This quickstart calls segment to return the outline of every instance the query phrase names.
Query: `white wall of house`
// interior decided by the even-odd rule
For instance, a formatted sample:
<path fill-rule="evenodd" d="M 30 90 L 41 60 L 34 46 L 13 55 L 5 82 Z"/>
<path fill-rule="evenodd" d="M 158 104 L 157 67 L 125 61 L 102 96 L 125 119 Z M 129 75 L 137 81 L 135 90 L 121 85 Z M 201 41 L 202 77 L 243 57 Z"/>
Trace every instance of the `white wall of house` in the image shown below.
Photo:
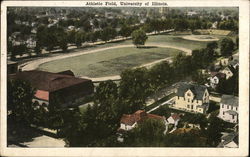
<path fill-rule="evenodd" d="M 181 109 L 182 109 L 194 112 L 205 113 L 207 109 L 204 109 L 197 106 L 202 105 L 204 104 L 202 103 L 209 103 L 209 94 L 206 88 L 206 92 L 205 90 L 202 100 L 200 100 L 194 99 L 194 95 L 191 90 L 189 90 L 185 93 L 184 97 L 180 97 L 176 96 L 175 98 L 175 102 L 174 107 Z"/>
<path fill-rule="evenodd" d="M 132 125 L 127 125 L 123 123 L 120 123 L 120 128 L 124 130 L 128 131 L 132 129 L 136 126 L 136 123 L 135 123 Z"/>
<path fill-rule="evenodd" d="M 232 74 L 231 70 L 228 69 L 230 68 L 226 68 L 220 72 L 223 73 L 226 75 L 226 79 L 228 79 L 233 76 L 233 72 Z"/>
<path fill-rule="evenodd" d="M 238 107 L 225 104 L 220 103 L 220 108 L 219 117 L 225 121 L 233 123 L 237 123 L 238 121 L 238 115 L 232 115 L 226 112 L 226 111 L 230 111 L 230 110 L 234 111 L 238 113 Z"/>
<path fill-rule="evenodd" d="M 31 100 L 33 101 L 31 102 L 36 103 L 37 101 L 38 105 L 45 106 L 45 105 L 48 106 L 49 104 L 49 102 L 44 100 L 36 99 L 35 98 Z"/>

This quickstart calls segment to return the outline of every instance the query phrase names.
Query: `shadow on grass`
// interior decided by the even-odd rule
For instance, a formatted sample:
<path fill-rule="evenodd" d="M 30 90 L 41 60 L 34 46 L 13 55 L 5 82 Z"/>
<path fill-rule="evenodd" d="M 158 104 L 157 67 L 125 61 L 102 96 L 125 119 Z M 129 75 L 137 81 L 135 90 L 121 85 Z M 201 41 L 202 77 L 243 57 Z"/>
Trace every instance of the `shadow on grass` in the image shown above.
<path fill-rule="evenodd" d="M 140 46 L 136 48 L 142 49 L 145 49 L 158 48 L 158 46 Z"/>

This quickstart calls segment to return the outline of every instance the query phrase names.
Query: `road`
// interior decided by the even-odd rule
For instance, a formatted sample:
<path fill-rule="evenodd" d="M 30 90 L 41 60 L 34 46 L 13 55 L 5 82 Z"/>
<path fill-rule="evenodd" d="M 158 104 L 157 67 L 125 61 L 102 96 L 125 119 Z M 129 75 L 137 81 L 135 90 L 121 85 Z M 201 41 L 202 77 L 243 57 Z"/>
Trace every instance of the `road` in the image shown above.
<path fill-rule="evenodd" d="M 170 102 L 174 100 L 174 97 L 160 104 L 152 109 L 146 112 L 149 113 L 150 113 L 159 108 L 159 107 L 164 105 L 167 104 L 172 103 Z"/>

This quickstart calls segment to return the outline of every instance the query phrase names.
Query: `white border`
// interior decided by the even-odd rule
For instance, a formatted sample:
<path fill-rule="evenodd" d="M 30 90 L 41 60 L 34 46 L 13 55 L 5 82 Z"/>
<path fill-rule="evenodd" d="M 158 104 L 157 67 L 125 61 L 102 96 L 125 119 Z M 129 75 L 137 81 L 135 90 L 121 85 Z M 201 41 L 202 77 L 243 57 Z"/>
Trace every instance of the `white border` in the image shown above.
<path fill-rule="evenodd" d="M 7 148 L 6 145 L 6 94 L 6 76 L 6 65 L 6 6 L 55 6 L 78 7 L 84 7 L 85 1 L 9 1 L 5 1 L 1 3 L 1 142 L 1 148 L 0 155 L 9 156 L 60 156 L 132 156 L 248 156 L 249 126 L 249 55 L 249 0 L 232 1 L 228 0 L 194 1 L 169 0 L 163 2 L 167 2 L 169 7 L 232 7 L 230 6 L 239 7 L 239 20 L 240 22 L 239 35 L 240 49 L 239 47 L 240 57 L 240 74 L 239 85 L 240 89 L 239 96 L 239 106 L 240 104 L 239 113 L 239 148 L 235 149 L 231 148 L 230 149 L 222 148 L 150 148 Z"/>

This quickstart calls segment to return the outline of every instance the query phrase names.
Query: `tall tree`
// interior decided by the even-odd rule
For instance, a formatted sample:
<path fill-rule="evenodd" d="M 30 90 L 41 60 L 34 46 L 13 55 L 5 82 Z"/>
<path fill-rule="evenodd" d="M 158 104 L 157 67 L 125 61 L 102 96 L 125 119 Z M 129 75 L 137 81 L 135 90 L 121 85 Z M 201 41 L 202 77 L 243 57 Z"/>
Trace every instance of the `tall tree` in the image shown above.
<path fill-rule="evenodd" d="M 136 30 L 132 32 L 132 39 L 133 43 L 137 48 L 145 44 L 145 43 L 148 38 L 145 32 L 146 31 L 144 31 L 141 29 L 137 30 Z"/>
<path fill-rule="evenodd" d="M 234 43 L 232 39 L 230 38 L 225 38 L 223 39 L 222 39 L 220 48 L 221 50 L 221 55 L 225 56 L 229 56 L 233 54 L 232 53 L 234 49 Z"/>
<path fill-rule="evenodd" d="M 7 93 L 8 91 L 7 98 L 7 109 L 11 111 L 12 115 L 16 121 L 23 123 L 28 123 L 28 124 L 32 122 L 33 117 L 32 112 L 33 114 L 34 106 L 32 101 L 34 94 L 34 90 L 28 82 L 21 80 L 17 79 L 15 80 L 8 80 L 7 85 Z"/>
<path fill-rule="evenodd" d="M 148 146 L 146 147 L 155 146 L 163 146 L 163 139 L 164 135 L 163 133 L 165 129 L 165 125 L 164 125 L 163 121 L 154 119 L 147 119 L 138 125 L 138 127 L 137 127 L 130 132 L 129 132 L 127 136 L 125 136 L 124 142 L 126 145 L 133 146 Z"/>
<path fill-rule="evenodd" d="M 207 130 L 207 143 L 211 146 L 217 146 L 220 141 L 220 137 L 222 136 L 221 132 L 224 130 L 224 125 L 225 125 L 224 121 L 216 117 L 210 117 L 209 122 L 209 124 Z"/>
<path fill-rule="evenodd" d="M 136 68 L 138 69 L 127 70 L 123 71 L 121 75 L 121 79 L 119 91 L 119 95 L 123 102 L 123 107 L 124 113 L 132 113 L 139 109 L 143 108 L 143 106 L 145 103 L 147 97 L 150 93 L 149 83 L 148 76 L 148 72 L 146 68 Z"/>

